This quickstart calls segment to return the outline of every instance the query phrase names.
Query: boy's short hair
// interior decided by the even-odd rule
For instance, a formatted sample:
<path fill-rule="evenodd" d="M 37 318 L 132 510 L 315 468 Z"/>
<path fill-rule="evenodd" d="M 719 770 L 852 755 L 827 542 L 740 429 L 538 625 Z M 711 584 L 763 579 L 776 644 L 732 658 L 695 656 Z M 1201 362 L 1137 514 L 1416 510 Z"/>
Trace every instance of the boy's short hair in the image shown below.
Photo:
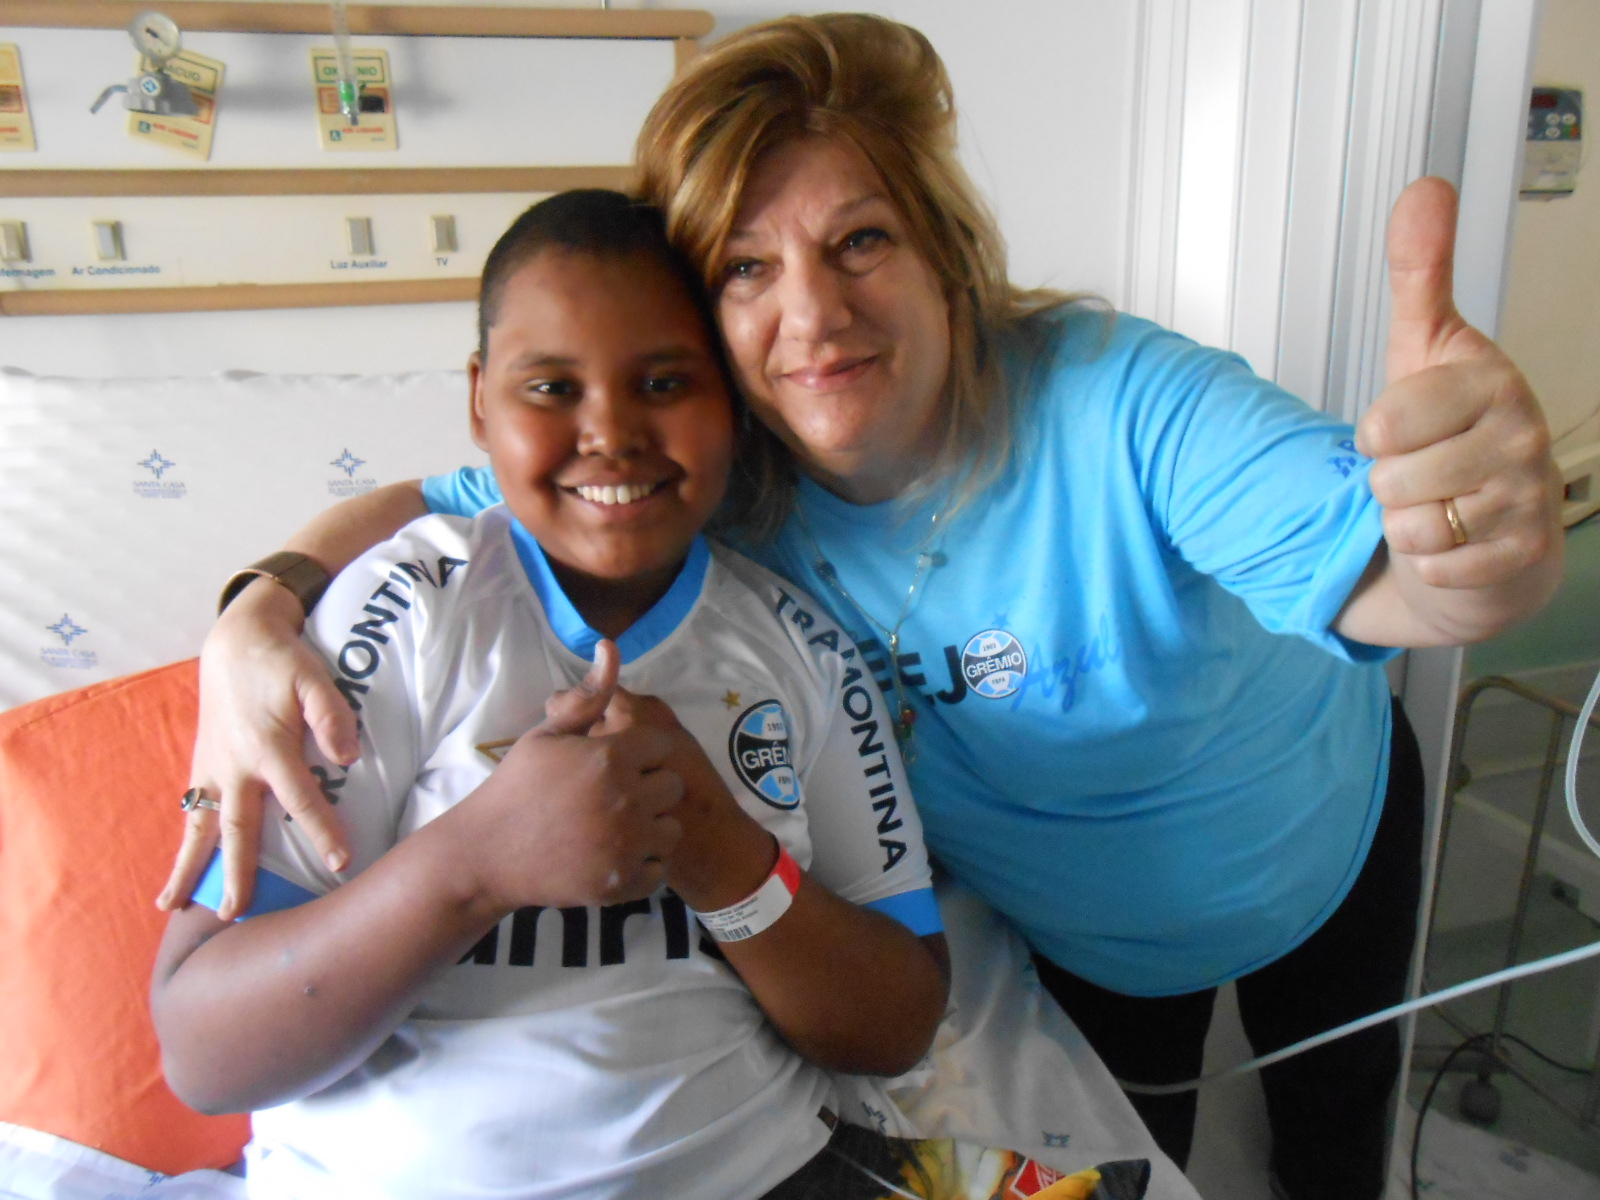
<path fill-rule="evenodd" d="M 506 283 L 515 272 L 546 250 L 556 250 L 608 259 L 643 257 L 665 267 L 679 282 L 701 316 L 709 341 L 731 390 L 733 384 L 701 274 L 667 238 L 664 216 L 655 206 L 610 189 L 575 189 L 554 195 L 530 207 L 511 224 L 489 253 L 480 280 L 478 307 L 478 353 L 486 362 L 488 331 L 495 322 Z"/>

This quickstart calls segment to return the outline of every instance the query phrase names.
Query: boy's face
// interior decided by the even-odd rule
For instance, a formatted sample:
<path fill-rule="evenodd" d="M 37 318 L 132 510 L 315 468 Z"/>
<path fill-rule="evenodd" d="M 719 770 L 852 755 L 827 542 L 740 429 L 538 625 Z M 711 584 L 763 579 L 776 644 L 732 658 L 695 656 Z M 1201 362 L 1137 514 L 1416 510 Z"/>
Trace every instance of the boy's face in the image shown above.
<path fill-rule="evenodd" d="M 730 397 L 701 318 L 677 278 L 648 257 L 610 258 L 547 249 L 507 279 L 487 342 L 487 361 L 470 360 L 473 440 L 487 452 L 509 509 L 541 544 L 574 602 L 596 585 L 626 583 L 653 601 L 672 581 L 690 545 L 723 497 L 732 456 L 733 424 Z"/>

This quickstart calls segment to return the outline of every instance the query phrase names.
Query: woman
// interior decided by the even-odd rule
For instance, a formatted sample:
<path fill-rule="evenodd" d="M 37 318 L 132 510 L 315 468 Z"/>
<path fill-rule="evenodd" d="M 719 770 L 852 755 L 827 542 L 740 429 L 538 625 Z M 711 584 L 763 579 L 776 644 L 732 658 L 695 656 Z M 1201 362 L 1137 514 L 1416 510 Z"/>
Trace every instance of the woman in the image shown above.
<path fill-rule="evenodd" d="M 1263 1052 L 1380 1007 L 1402 993 L 1420 874 L 1421 783 L 1415 748 L 1378 665 L 1395 648 L 1484 638 L 1539 607 L 1560 578 L 1561 553 L 1547 431 L 1527 385 L 1497 348 L 1462 322 L 1449 298 L 1453 197 L 1435 180 L 1408 191 L 1392 222 L 1391 384 L 1353 434 L 1252 376 L 1243 363 L 1137 321 L 1008 284 L 998 235 L 954 158 L 954 108 L 942 64 L 920 34 L 876 17 L 790 18 L 729 37 L 671 86 L 640 134 L 641 184 L 713 287 L 731 361 L 759 425 L 747 431 L 741 516 L 749 549 L 839 617 L 890 697 L 934 854 L 1029 936 L 1044 980 L 1120 1079 L 1155 1084 L 1194 1077 L 1216 985 L 1236 979 L 1251 1042 Z M 302 715 L 329 754 L 353 754 L 353 721 L 320 667 L 294 640 L 303 613 L 290 588 L 250 582 L 208 640 L 201 679 L 205 708 L 192 781 L 223 793 L 226 861 L 235 899 L 249 874 L 261 787 L 269 785 L 337 857 L 339 827 L 298 758 Z M 1392 1027 L 1274 1067 L 1265 1077 L 1279 1191 L 1294 1199 L 1380 1195 L 1388 1097 L 1399 1066 Z M 471 472 L 366 496 L 318 519 L 292 545 L 329 571 L 426 507 L 468 511 L 495 498 Z M 1194 1096 L 1134 1099 L 1168 1154 L 1185 1161 L 1194 1113 Z M 213 819 L 193 816 L 164 904 L 184 897 L 217 836 Z M 795 598 L 790 618 L 804 625 L 812 600 Z"/>

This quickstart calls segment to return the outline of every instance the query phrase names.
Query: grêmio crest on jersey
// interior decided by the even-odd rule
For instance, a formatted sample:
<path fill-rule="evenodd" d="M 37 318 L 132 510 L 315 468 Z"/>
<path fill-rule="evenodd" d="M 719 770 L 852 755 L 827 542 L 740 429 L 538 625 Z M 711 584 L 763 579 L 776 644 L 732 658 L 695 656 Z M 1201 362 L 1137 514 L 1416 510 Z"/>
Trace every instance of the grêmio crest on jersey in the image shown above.
<path fill-rule="evenodd" d="M 764 803 L 781 810 L 791 810 L 799 806 L 800 794 L 791 756 L 789 720 L 781 704 L 775 698 L 749 706 L 735 721 L 729 740 L 730 759 L 741 781 Z"/>

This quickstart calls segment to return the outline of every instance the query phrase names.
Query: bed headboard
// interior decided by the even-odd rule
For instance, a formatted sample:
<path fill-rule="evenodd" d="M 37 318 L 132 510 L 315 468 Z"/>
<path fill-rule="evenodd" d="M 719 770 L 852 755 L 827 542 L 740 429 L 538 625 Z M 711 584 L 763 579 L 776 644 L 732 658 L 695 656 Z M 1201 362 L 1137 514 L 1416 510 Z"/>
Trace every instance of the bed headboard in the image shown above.
<path fill-rule="evenodd" d="M 445 371 L 383 376 L 224 374 L 188 378 L 75 380 L 0 368 L 0 709 L 81 685 L 160 665 L 197 653 L 214 614 L 216 593 L 230 572 L 277 547 L 290 532 L 337 499 L 389 483 L 485 460 L 469 439 L 465 374 Z"/>

